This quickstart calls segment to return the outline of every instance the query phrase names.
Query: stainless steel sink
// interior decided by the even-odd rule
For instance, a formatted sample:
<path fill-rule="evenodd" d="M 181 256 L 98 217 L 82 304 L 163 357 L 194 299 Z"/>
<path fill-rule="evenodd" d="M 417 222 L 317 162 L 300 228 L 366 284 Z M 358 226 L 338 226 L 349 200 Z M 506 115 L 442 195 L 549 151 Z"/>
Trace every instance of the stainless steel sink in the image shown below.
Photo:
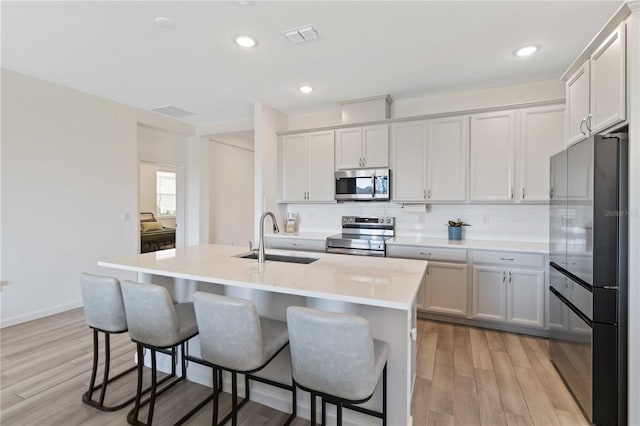
<path fill-rule="evenodd" d="M 290 256 L 270 254 L 266 254 L 264 258 L 268 261 L 286 262 L 291 263 L 306 264 L 310 264 L 320 259 L 314 258 L 295 256 Z M 247 259 L 257 259 L 257 253 L 247 253 L 234 256 L 237 257 Z"/>

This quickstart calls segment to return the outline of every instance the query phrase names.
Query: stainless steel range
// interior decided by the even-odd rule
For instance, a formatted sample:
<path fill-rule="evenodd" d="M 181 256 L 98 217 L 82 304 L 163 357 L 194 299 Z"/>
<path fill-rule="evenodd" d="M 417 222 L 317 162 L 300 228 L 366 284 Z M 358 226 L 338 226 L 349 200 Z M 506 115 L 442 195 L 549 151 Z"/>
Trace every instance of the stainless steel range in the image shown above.
<path fill-rule="evenodd" d="M 374 256 L 379 256 L 384 257 L 386 254 L 386 241 L 395 235 L 395 217 L 368 217 L 342 216 L 342 233 L 327 238 L 327 252 L 357 255 Z"/>

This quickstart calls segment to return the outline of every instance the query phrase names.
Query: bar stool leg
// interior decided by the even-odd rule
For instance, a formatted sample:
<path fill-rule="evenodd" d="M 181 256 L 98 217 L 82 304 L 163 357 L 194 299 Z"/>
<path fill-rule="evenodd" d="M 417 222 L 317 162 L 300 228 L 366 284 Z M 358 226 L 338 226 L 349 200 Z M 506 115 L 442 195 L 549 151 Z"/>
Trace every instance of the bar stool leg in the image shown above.
<path fill-rule="evenodd" d="M 110 337 L 108 333 L 104 333 L 105 345 L 105 362 L 103 380 L 103 384 L 100 395 L 99 402 L 100 406 L 104 405 L 104 401 L 105 397 L 108 380 L 110 365 Z"/>
<path fill-rule="evenodd" d="M 89 400 L 91 400 L 95 386 L 95 382 L 97 371 L 99 351 L 98 331 L 94 329 L 93 332 L 93 347 L 94 351 L 93 360 L 92 371 L 89 388 L 88 392 Z"/>
<path fill-rule="evenodd" d="M 232 426 L 237 426 L 237 412 L 238 408 L 237 397 L 237 373 L 233 372 L 232 373 Z"/>
<path fill-rule="evenodd" d="M 323 426 L 327 425 L 326 424 L 326 401 L 324 397 L 323 396 L 321 400 L 322 404 L 322 419 L 321 421 Z"/>
<path fill-rule="evenodd" d="M 383 426 L 387 426 L 387 365 L 386 362 L 383 371 L 383 401 L 382 414 Z"/>
<path fill-rule="evenodd" d="M 311 412 L 310 414 L 311 426 L 316 426 L 316 396 L 314 392 L 310 392 L 311 402 Z"/>
<path fill-rule="evenodd" d="M 156 350 L 151 348 L 151 363 L 152 367 L 151 382 L 151 391 L 149 403 L 149 410 L 148 414 L 147 425 L 152 425 L 152 422 L 154 411 L 155 402 L 157 390 L 157 377 L 156 354 Z"/>
<path fill-rule="evenodd" d="M 338 402 L 337 405 L 337 426 L 342 426 L 342 402 Z"/>
<path fill-rule="evenodd" d="M 213 370 L 213 390 L 214 394 L 213 403 L 213 413 L 212 426 L 217 426 L 218 422 L 218 405 L 220 390 L 219 388 L 218 375 L 220 371 L 214 367 Z"/>
<path fill-rule="evenodd" d="M 136 423 L 138 418 L 142 395 L 142 391 L 143 371 L 144 358 L 143 349 L 141 344 L 137 343 L 137 387 L 135 400 L 135 404 L 133 409 L 128 415 L 128 423 L 132 424 Z"/>

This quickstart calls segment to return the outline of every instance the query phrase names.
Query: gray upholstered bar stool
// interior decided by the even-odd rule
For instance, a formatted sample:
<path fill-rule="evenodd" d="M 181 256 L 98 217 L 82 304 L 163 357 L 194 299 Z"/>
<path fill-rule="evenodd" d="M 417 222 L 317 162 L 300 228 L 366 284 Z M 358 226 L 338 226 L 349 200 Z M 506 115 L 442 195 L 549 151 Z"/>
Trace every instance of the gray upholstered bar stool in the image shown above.
<path fill-rule="evenodd" d="M 93 330 L 93 359 L 92 370 L 89 388 L 82 396 L 82 401 L 102 411 L 114 411 L 122 408 L 135 400 L 134 396 L 119 404 L 112 406 L 108 406 L 104 403 L 108 384 L 131 372 L 136 369 L 136 365 L 109 379 L 110 367 L 110 335 L 123 333 L 127 331 L 126 315 L 119 280 L 115 278 L 84 273 L 80 273 L 81 291 L 87 325 Z M 104 347 L 105 355 L 103 379 L 101 384 L 95 385 L 99 358 L 99 333 L 104 334 Z M 98 400 L 93 400 L 93 393 L 100 389 Z"/>
<path fill-rule="evenodd" d="M 325 404 L 328 402 L 337 405 L 337 424 L 342 425 L 342 407 L 344 407 L 383 419 L 381 424 L 386 425 L 386 392 L 386 365 L 389 352 L 389 344 L 372 338 L 369 323 L 366 319 L 355 315 L 329 312 L 303 307 L 288 307 L 287 315 L 294 385 L 311 393 L 311 425 L 315 426 L 316 414 L 316 396 L 322 397 L 322 423 L 325 424 L 326 416 Z M 366 402 L 372 397 L 381 374 L 383 381 L 383 404 L 382 411 L 378 412 L 355 405 Z"/>
<path fill-rule="evenodd" d="M 201 359 L 213 368 L 214 378 L 221 369 L 230 372 L 232 377 L 232 411 L 218 424 L 218 386 L 215 380 L 213 394 L 214 400 L 212 425 L 222 425 L 231 418 L 233 426 L 237 425 L 237 412 L 250 398 L 249 379 L 293 391 L 293 412 L 288 422 L 295 418 L 295 390 L 293 386 L 258 377 L 251 374 L 262 369 L 288 345 L 287 323 L 260 317 L 254 303 L 248 300 L 228 297 L 198 291 L 194 295 L 194 306 L 200 335 Z M 237 398 L 237 372 L 245 375 L 245 397 L 239 404 Z"/>
<path fill-rule="evenodd" d="M 186 355 L 185 343 L 191 338 L 198 334 L 198 330 L 192 303 L 182 303 L 174 304 L 167 290 L 159 285 L 138 283 L 130 281 L 123 281 L 121 285 L 130 337 L 137 344 L 138 368 L 137 390 L 134 408 L 128 413 L 127 420 L 130 424 L 145 424 L 138 420 L 139 411 L 142 405 L 149 404 L 149 408 L 146 425 L 152 425 L 156 397 L 176 384 L 186 378 Z M 172 372 L 175 376 L 175 351 L 179 345 L 181 349 L 181 375 L 158 391 L 156 356 L 157 351 L 166 353 L 165 349 L 170 347 L 172 356 Z M 144 348 L 149 349 L 151 354 L 151 387 L 150 396 L 147 401 L 141 402 L 144 358 Z M 179 424 L 185 421 L 212 399 L 211 395 L 199 404 L 182 418 L 178 422 Z"/>

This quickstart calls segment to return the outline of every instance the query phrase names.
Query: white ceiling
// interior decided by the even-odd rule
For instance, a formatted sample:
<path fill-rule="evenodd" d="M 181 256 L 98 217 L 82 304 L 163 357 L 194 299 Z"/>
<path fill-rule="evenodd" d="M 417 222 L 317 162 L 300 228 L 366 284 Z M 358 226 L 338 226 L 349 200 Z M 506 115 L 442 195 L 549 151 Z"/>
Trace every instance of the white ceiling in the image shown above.
<path fill-rule="evenodd" d="M 13 2 L 1 1 L 2 67 L 146 110 L 170 104 L 196 114 L 181 120 L 196 124 L 252 117 L 254 101 L 260 101 L 289 114 L 338 107 L 340 101 L 390 93 L 393 99 L 558 78 L 622 3 L 618 1 L 515 1 L 511 2 L 469 1 L 310 2 L 255 2 L 245 7 L 233 1 L 217 2 Z M 319 39 L 294 45 L 285 38 L 282 31 L 311 23 L 319 32 Z M 247 32 L 257 37 L 259 45 L 253 49 L 242 49 L 231 43 L 234 35 Z M 530 43 L 542 46 L 540 52 L 529 58 L 514 57 L 513 50 Z M 175 29 L 160 28 L 153 21 L 158 15 L 172 19 Z M 295 89 L 305 82 L 318 89 L 310 95 L 302 95 Z"/>

